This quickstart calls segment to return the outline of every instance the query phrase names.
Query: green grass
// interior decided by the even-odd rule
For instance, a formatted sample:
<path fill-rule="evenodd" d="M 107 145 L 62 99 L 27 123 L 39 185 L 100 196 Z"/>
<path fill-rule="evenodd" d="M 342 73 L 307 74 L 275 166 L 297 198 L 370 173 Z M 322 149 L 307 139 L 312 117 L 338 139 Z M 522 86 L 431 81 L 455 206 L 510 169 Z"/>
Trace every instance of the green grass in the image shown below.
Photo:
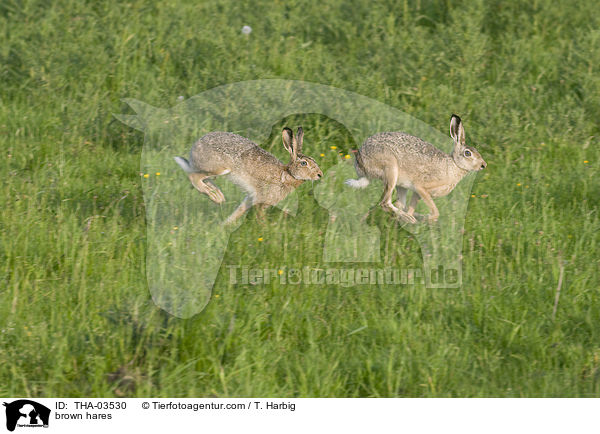
<path fill-rule="evenodd" d="M 0 4 L 0 168 L 3 178 L 0 189 L 0 396 L 428 396 L 600 396 L 599 192 L 600 30 L 594 2 L 389 2 L 381 3 L 332 1 L 319 6 L 306 2 L 266 2 L 245 7 L 237 2 L 149 2 L 7 1 Z M 293 219 L 271 209 L 262 224 L 253 212 L 233 234 L 209 303 L 201 313 L 187 320 L 171 316 L 153 304 L 146 278 L 147 221 L 142 189 L 158 178 L 139 176 L 144 135 L 118 122 L 112 113 L 133 113 L 121 99 L 133 97 L 158 107 L 174 106 L 179 95 L 190 97 L 222 84 L 268 78 L 284 78 L 325 84 L 356 92 L 406 112 L 446 134 L 451 112 L 464 118 L 467 140 L 478 147 L 489 167 L 477 175 L 467 213 L 463 243 L 463 286 L 459 289 L 428 289 L 420 285 L 331 285 L 231 284 L 227 265 L 240 264 L 253 268 L 320 266 L 328 212 L 317 204 L 310 182 L 298 189 L 298 213 Z M 345 152 L 357 146 L 344 126 L 312 112 L 277 121 L 263 146 L 283 158 L 278 132 L 283 125 L 304 125 L 306 145 L 326 171 L 340 160 L 329 144 Z M 423 263 L 418 241 L 379 210 L 367 222 L 381 231 L 383 266 L 418 269 Z M 555 317 L 552 310 L 561 266 L 565 273 Z M 178 175 L 171 173 L 191 200 L 202 201 Z M 254 28 L 250 36 L 240 34 L 243 24 Z M 179 144 L 180 155 L 186 154 L 189 143 Z M 171 176 L 166 167 L 161 182 Z"/>

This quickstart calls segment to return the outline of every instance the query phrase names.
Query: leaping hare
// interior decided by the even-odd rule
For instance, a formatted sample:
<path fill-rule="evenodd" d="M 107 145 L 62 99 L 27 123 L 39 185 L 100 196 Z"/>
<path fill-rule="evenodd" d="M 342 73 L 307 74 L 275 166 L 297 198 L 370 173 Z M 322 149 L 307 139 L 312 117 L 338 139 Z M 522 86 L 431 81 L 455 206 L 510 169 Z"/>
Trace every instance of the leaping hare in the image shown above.
<path fill-rule="evenodd" d="M 355 168 L 359 179 L 348 179 L 345 184 L 355 188 L 365 188 L 371 179 L 381 179 L 384 184 L 384 191 L 380 203 L 383 209 L 392 212 L 406 222 L 416 223 L 414 212 L 419 198 L 423 199 L 431 211 L 428 218 L 431 223 L 439 218 L 439 212 L 432 198 L 447 196 L 467 173 L 484 169 L 487 165 L 477 150 L 465 144 L 465 134 L 462 122 L 459 116 L 453 114 L 450 123 L 450 134 L 454 142 L 454 149 L 449 155 L 417 137 L 401 132 L 390 132 L 375 134 L 367 139 L 356 155 Z M 406 197 L 408 189 L 414 191 L 409 206 L 406 210 Z M 391 199 L 395 187 L 397 192 L 397 202 L 393 205 Z"/>
<path fill-rule="evenodd" d="M 277 204 L 306 180 L 318 180 L 323 174 L 314 159 L 302 154 L 303 131 L 300 126 L 295 137 L 291 129 L 285 127 L 282 132 L 283 145 L 290 155 L 290 162 L 286 166 L 274 156 L 248 139 L 233 133 L 225 132 L 212 132 L 205 135 L 194 144 L 190 152 L 190 161 L 180 157 L 173 157 L 180 167 L 185 171 L 194 187 L 201 193 L 205 194 L 213 201 L 218 204 L 226 201 L 223 193 L 209 178 L 227 174 L 233 182 L 248 193 L 236 210 L 226 219 L 225 224 L 231 224 L 254 205 L 269 206 Z"/>

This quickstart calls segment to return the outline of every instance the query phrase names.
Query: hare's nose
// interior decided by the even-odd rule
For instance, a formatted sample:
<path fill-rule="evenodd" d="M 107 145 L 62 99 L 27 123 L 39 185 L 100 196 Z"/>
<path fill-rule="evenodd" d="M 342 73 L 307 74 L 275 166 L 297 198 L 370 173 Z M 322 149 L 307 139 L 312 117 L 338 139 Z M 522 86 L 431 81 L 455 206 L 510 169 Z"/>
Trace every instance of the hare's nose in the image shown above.
<path fill-rule="evenodd" d="M 481 165 L 481 169 L 485 169 L 487 167 L 487 163 L 486 162 L 482 162 L 484 163 Z"/>
<path fill-rule="evenodd" d="M 317 175 L 318 178 L 321 178 L 322 177 L 322 173 L 320 171 Z"/>

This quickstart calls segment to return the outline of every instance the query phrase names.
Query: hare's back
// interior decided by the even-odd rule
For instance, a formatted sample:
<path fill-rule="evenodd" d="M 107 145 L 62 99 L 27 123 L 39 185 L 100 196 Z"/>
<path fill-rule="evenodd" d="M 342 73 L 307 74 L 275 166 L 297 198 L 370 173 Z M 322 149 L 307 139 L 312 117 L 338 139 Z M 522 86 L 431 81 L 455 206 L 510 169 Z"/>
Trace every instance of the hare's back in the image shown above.
<path fill-rule="evenodd" d="M 193 148 L 204 153 L 209 152 L 216 152 L 225 155 L 236 156 L 244 153 L 253 148 L 257 148 L 258 145 L 246 138 L 237 134 L 228 132 L 210 132 L 199 139 L 196 143 Z"/>
<path fill-rule="evenodd" d="M 211 132 L 200 138 L 193 146 L 191 152 L 191 158 L 197 167 L 216 164 L 224 166 L 231 170 L 242 166 L 246 166 L 252 161 L 266 164 L 279 162 L 276 158 L 253 142 L 247 138 L 234 133 L 226 132 Z"/>
<path fill-rule="evenodd" d="M 447 156 L 444 152 L 440 150 L 433 145 L 415 136 L 402 132 L 386 132 L 373 135 L 366 140 L 361 150 L 365 153 L 369 153 L 373 154 L 378 153 L 392 154 L 400 158 L 404 158 L 411 155 L 418 156 L 429 157 L 427 158 L 435 157 L 439 158 Z"/>

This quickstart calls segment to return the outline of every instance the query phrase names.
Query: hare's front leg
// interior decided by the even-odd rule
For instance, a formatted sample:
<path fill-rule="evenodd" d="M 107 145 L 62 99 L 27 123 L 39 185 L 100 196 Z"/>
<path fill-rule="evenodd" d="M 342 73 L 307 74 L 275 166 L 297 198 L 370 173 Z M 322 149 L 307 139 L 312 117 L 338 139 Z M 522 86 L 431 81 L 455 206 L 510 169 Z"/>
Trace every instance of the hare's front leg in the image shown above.
<path fill-rule="evenodd" d="M 436 222 L 439 216 L 439 212 L 430 194 L 423 188 L 416 186 L 416 192 L 429 208 L 430 209 L 430 213 L 428 217 L 429 222 Z M 416 200 L 415 205 L 416 207 Z M 412 206 L 412 200 L 411 203 Z"/>
<path fill-rule="evenodd" d="M 263 203 L 259 203 L 255 205 L 255 206 L 257 221 L 258 219 L 259 223 L 264 224 L 266 223 L 266 211 L 267 209 L 270 205 Z"/>
<path fill-rule="evenodd" d="M 244 198 L 244 199 L 241 203 L 228 218 L 224 222 L 225 225 L 229 225 L 233 223 L 247 211 L 252 207 L 253 203 L 253 198 L 249 195 Z"/>
<path fill-rule="evenodd" d="M 383 209 L 389 211 L 393 212 L 396 216 L 409 223 L 416 223 L 416 219 L 411 215 L 393 205 L 391 200 L 393 191 L 396 186 L 397 180 L 397 167 L 394 166 L 384 168 L 384 191 L 380 203 Z"/>
<path fill-rule="evenodd" d="M 408 208 L 407 213 L 411 215 L 414 215 L 418 202 L 419 198 L 419 195 L 415 192 L 413 192 L 411 197 L 410 204 Z"/>
<path fill-rule="evenodd" d="M 420 197 L 416 192 L 412 192 L 410 203 L 408 207 L 407 212 L 408 214 L 414 216 L 417 220 L 421 221 L 422 220 L 424 216 L 420 214 L 415 212 Z"/>
<path fill-rule="evenodd" d="M 405 210 L 406 206 L 407 189 L 403 187 L 399 186 L 396 186 L 397 199 L 395 203 L 393 204 L 398 208 L 404 210 Z"/>

